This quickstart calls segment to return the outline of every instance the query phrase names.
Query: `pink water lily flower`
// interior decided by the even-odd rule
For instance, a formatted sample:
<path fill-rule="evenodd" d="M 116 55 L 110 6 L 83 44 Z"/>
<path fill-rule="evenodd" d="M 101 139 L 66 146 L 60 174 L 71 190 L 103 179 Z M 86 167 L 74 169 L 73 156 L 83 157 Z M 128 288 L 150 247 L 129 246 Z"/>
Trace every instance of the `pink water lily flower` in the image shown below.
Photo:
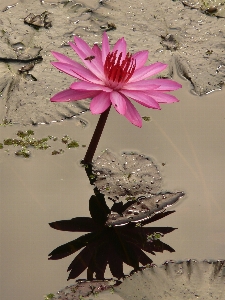
<path fill-rule="evenodd" d="M 100 114 L 107 110 L 112 104 L 117 112 L 124 116 L 133 124 L 139 127 L 142 127 L 142 118 L 130 100 L 131 99 L 146 107 L 154 109 L 160 109 L 159 103 L 171 103 L 179 101 L 176 97 L 165 92 L 173 91 L 182 88 L 180 84 L 172 80 L 166 79 L 148 79 L 165 69 L 168 65 L 158 62 L 154 63 L 148 66 L 144 66 L 148 58 L 148 51 L 140 51 L 134 54 L 127 53 L 127 46 L 124 38 L 119 39 L 110 52 L 110 48 L 107 34 L 103 32 L 102 49 L 96 44 L 91 48 L 85 41 L 78 37 L 74 38 L 75 43 L 70 43 L 70 45 L 83 62 L 86 67 L 64 55 L 57 52 L 51 52 L 58 61 L 52 63 L 55 67 L 77 79 L 69 88 L 58 93 L 50 99 L 54 102 L 60 102 L 75 101 L 87 98 L 92 98 L 90 105 L 90 109 L 93 114 Z"/>

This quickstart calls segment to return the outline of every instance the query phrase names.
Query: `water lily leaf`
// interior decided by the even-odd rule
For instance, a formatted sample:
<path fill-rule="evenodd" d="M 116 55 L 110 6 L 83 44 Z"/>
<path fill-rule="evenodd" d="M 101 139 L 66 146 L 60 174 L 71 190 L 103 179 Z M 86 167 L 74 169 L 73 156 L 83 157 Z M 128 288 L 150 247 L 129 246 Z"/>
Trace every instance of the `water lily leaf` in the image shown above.
<path fill-rule="evenodd" d="M 43 6 L 41 1 L 30 0 L 28 1 L 19 1 L 15 7 L 0 12 L 1 27 L 0 36 L 1 40 L 0 57 L 0 86 L 1 98 L 3 102 L 3 118 L 12 121 L 12 123 L 27 124 L 49 123 L 53 121 L 60 121 L 73 116 L 77 116 L 82 112 L 88 110 L 90 100 L 85 100 L 75 105 L 71 103 L 51 103 L 50 98 L 56 93 L 64 89 L 71 84 L 71 77 L 63 77 L 59 71 L 53 69 L 51 63 L 54 59 L 50 52 L 54 49 L 57 51 L 62 50 L 66 55 L 68 42 L 73 40 L 75 22 L 79 21 L 81 14 L 85 14 L 85 6 L 82 12 L 74 12 L 60 2 L 53 5 L 49 3 L 44 4 L 46 11 L 43 12 Z M 86 122 L 78 117 L 77 125 L 80 126 L 86 125 Z M 31 62 L 34 68 L 21 73 Z M 62 27 L 62 16 L 68 16 Z M 27 13 L 30 9 L 32 13 Z"/>
<path fill-rule="evenodd" d="M 92 218 L 86 217 L 77 217 L 70 220 L 65 220 L 57 221 L 50 223 L 49 224 L 52 228 L 63 231 L 78 232 L 91 232 L 99 229 L 99 228 L 93 220 Z"/>
<path fill-rule="evenodd" d="M 80 300 L 84 297 L 86 297 L 92 294 L 92 295 L 112 288 L 112 287 L 118 283 L 119 282 L 112 279 L 107 279 L 109 280 L 91 280 L 93 281 L 85 280 L 80 280 L 74 284 L 67 286 L 61 290 L 54 296 L 53 300 L 56 299 L 67 300 L 76 299 L 80 299 Z"/>
<path fill-rule="evenodd" d="M 159 191 L 161 184 L 161 177 L 158 170 L 156 166 L 151 159 L 143 155 L 135 154 L 132 153 L 128 154 L 123 154 L 119 159 L 112 153 L 107 149 L 102 155 L 97 158 L 93 165 L 93 172 L 97 177 L 95 183 L 97 187 L 102 193 L 115 198 L 123 196 L 134 196 L 141 195 L 149 193 L 156 193 Z"/>
<path fill-rule="evenodd" d="M 90 295 L 94 292 L 100 292 L 113 287 L 114 292 L 114 296 L 124 300 L 151 299 L 165 299 L 165 295 L 167 300 L 182 299 L 189 299 L 200 298 L 205 300 L 218 299 L 223 299 L 225 291 L 224 281 L 225 275 L 225 260 L 209 261 L 205 260 L 199 262 L 195 260 L 188 260 L 186 261 L 169 261 L 160 266 L 152 265 L 141 269 L 141 271 L 133 272 L 121 282 L 119 281 L 106 280 L 102 281 L 83 281 L 64 288 L 57 293 L 53 299 L 61 299 L 65 300 L 76 299 Z M 103 296 L 103 297 L 107 297 L 107 293 Z"/>
<path fill-rule="evenodd" d="M 154 216 L 155 214 L 160 213 L 169 207 L 177 202 L 184 194 L 183 192 L 179 192 L 173 193 L 167 192 L 165 193 L 160 193 L 155 195 L 143 196 L 137 199 L 136 203 L 132 203 L 121 215 L 117 213 L 111 213 L 108 217 L 106 224 L 109 226 L 121 226 L 131 222 L 141 222 Z"/>
<path fill-rule="evenodd" d="M 189 260 L 187 261 L 180 261 L 176 262 L 172 261 L 166 262 L 160 266 L 151 266 L 133 274 L 125 279 L 122 284 L 114 288 L 115 295 L 119 295 L 123 300 L 150 299 L 166 299 L 170 300 L 179 299 L 197 299 L 197 298 L 206 300 L 215 299 L 224 299 L 225 287 L 224 283 L 225 275 L 225 260 L 209 261 L 203 261 L 199 262 L 195 260 Z"/>
<path fill-rule="evenodd" d="M 171 211 L 166 211 L 160 212 L 156 214 L 149 219 L 147 219 L 143 221 L 141 221 L 141 224 L 144 225 L 154 222 L 171 214 L 175 212 L 175 210 Z"/>
<path fill-rule="evenodd" d="M 94 241 L 99 237 L 99 233 L 88 233 L 74 240 L 60 246 L 53 250 L 49 255 L 50 256 L 49 259 L 51 260 L 55 260 L 63 258 L 68 256 L 74 253 L 84 247 L 89 243 Z"/>

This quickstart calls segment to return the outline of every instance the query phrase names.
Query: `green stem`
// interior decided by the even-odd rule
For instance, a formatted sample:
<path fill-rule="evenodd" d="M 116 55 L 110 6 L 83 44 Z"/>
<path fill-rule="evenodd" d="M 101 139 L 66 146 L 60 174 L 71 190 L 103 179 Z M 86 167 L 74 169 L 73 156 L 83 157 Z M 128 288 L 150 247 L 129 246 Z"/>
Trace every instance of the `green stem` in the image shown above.
<path fill-rule="evenodd" d="M 102 133 L 108 116 L 110 109 L 111 105 L 106 111 L 101 114 L 98 122 L 93 135 L 90 143 L 85 156 L 82 162 L 84 164 L 91 164 L 98 144 Z"/>

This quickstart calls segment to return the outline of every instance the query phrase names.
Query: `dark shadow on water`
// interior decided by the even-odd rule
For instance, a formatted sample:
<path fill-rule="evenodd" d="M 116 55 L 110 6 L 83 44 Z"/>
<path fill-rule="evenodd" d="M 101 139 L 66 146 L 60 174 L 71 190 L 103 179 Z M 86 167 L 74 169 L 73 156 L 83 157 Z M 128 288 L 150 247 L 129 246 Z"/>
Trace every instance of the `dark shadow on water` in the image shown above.
<path fill-rule="evenodd" d="M 162 252 L 166 250 L 173 253 L 174 249 L 160 240 L 162 236 L 175 230 L 177 228 L 167 227 L 149 227 L 143 226 L 160 219 L 176 211 L 166 211 L 160 208 L 158 212 L 149 212 L 149 218 L 140 214 L 140 219 L 136 217 L 135 222 L 128 222 L 129 218 L 125 217 L 125 221 L 121 223 L 121 217 L 123 220 L 123 213 L 137 203 L 137 199 L 128 202 L 124 204 L 121 202 L 114 202 L 110 210 L 105 201 L 105 197 L 95 186 L 94 191 L 95 195 L 92 195 L 89 201 L 89 209 L 91 217 L 77 217 L 70 220 L 66 220 L 56 221 L 48 224 L 53 228 L 58 230 L 76 232 L 87 232 L 87 233 L 72 241 L 58 247 L 49 254 L 49 259 L 54 260 L 61 259 L 81 250 L 68 267 L 69 275 L 68 280 L 77 278 L 87 268 L 87 280 L 105 280 L 104 273 L 108 264 L 113 277 L 119 279 L 124 278 L 123 263 L 131 266 L 135 272 L 142 266 L 148 266 L 152 265 L 153 261 L 145 252 L 153 255 L 157 252 Z M 95 183 L 90 166 L 86 166 L 86 171 L 91 184 Z M 113 222 L 109 221 L 113 218 Z"/>

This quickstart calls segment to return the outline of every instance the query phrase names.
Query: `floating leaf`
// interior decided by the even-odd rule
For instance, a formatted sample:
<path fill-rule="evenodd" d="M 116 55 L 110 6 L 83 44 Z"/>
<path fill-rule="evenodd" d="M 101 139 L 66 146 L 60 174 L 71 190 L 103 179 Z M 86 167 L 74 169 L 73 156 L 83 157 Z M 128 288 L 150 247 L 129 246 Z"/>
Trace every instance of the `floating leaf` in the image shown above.
<path fill-rule="evenodd" d="M 113 212 L 108 216 L 107 225 L 110 226 L 119 226 L 127 224 L 131 222 L 141 222 L 154 216 L 155 214 L 163 212 L 167 208 L 171 206 L 179 200 L 185 194 L 182 192 L 178 192 L 174 193 L 166 192 L 167 193 L 162 193 L 154 195 L 147 196 L 143 196 L 137 199 L 138 200 L 134 203 L 132 200 L 132 204 L 124 210 L 122 214 L 114 213 Z"/>
<path fill-rule="evenodd" d="M 96 159 L 93 166 L 93 172 L 97 177 L 95 183 L 97 187 L 102 193 L 114 198 L 124 196 L 134 196 L 153 193 L 157 193 L 161 185 L 161 178 L 158 170 L 156 166 L 151 159 L 143 155 L 136 154 L 132 153 L 128 154 L 123 154 L 120 159 L 119 159 L 107 149 L 101 156 Z"/>
<path fill-rule="evenodd" d="M 85 280 L 80 280 L 74 284 L 66 287 L 60 291 L 54 296 L 53 300 L 56 299 L 66 300 L 77 299 L 81 300 L 90 295 L 95 295 L 100 292 L 107 290 L 112 289 L 113 286 L 117 284 L 117 281 L 116 281 L 112 279 L 108 280 L 91 280 L 93 281 Z"/>
<path fill-rule="evenodd" d="M 209 261 L 205 260 L 205 261 L 188 260 L 175 262 L 174 261 L 166 262 L 160 266 L 153 265 L 141 269 L 141 271 L 131 273 L 130 276 L 125 278 L 123 282 L 110 280 L 98 281 L 82 281 L 70 286 L 68 286 L 61 290 L 54 296 L 54 300 L 60 300 L 81 299 L 86 296 L 112 288 L 115 296 L 125 300 L 150 299 L 165 299 L 165 295 L 167 300 L 182 299 L 196 299 L 198 298 L 206 300 L 217 299 L 223 299 L 225 290 L 224 282 L 225 274 L 225 260 Z M 107 293 L 103 297 L 107 297 Z"/>
<path fill-rule="evenodd" d="M 206 300 L 215 299 L 224 299 L 225 290 L 225 286 L 224 282 L 225 278 L 225 260 L 209 261 L 203 261 L 199 262 L 195 260 L 190 260 L 186 261 L 180 261 L 176 262 L 172 261 L 166 262 L 161 266 L 153 266 L 145 268 L 139 272 L 137 272 L 124 280 L 122 284 L 114 288 L 115 294 L 121 297 L 121 299 L 127 300 L 146 299 L 166 299 L 170 300 L 179 299 L 202 299 Z"/>

